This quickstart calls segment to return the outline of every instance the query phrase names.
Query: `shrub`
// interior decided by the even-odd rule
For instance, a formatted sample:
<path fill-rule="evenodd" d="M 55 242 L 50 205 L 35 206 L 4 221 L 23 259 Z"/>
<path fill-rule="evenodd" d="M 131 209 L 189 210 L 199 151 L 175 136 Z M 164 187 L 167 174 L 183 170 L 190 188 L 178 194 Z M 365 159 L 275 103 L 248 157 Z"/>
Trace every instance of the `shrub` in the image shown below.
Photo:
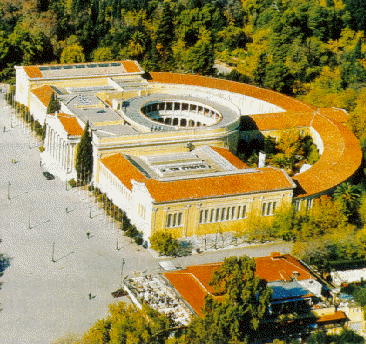
<path fill-rule="evenodd" d="M 178 240 L 174 237 L 172 233 L 160 231 L 157 231 L 150 237 L 151 247 L 161 255 L 176 256 L 178 252 L 180 245 Z"/>
<path fill-rule="evenodd" d="M 130 226 L 126 231 L 126 236 L 131 237 L 129 238 L 134 238 L 138 236 L 139 235 L 139 231 L 137 229 L 134 225 L 130 225 Z"/>
<path fill-rule="evenodd" d="M 73 189 L 76 185 L 76 180 L 75 182 L 74 178 L 73 178 L 69 180 L 69 184 Z"/>
<path fill-rule="evenodd" d="M 44 150 L 44 147 L 43 146 L 39 146 L 40 153 L 41 152 L 45 151 Z"/>

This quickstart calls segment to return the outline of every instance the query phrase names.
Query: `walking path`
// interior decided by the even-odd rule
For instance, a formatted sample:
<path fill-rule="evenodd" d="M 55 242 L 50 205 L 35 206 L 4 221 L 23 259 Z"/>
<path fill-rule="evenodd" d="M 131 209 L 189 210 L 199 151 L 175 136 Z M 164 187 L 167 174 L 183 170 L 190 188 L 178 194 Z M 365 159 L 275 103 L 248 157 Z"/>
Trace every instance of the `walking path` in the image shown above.
<path fill-rule="evenodd" d="M 0 128 L 6 127 L 6 131 L 0 130 L 0 215 L 2 220 L 0 224 L 0 252 L 11 258 L 9 266 L 0 280 L 0 343 L 9 344 L 48 344 L 67 333 L 84 333 L 96 320 L 107 316 L 108 303 L 117 302 L 110 294 L 120 286 L 122 275 L 132 275 L 134 271 L 145 271 L 150 274 L 157 273 L 159 259 L 154 258 L 146 249 L 139 249 L 109 222 L 84 191 L 74 189 L 66 191 L 64 182 L 58 179 L 46 180 L 42 174 L 45 170 L 40 165 L 40 152 L 35 146 L 36 141 L 18 124 L 14 129 L 10 125 L 10 109 L 3 109 L 5 102 L 0 99 Z M 183 266 L 223 260 L 225 256 L 247 254 L 253 256 L 267 255 L 272 251 L 289 252 L 290 246 L 286 244 L 277 244 L 272 246 L 261 246 L 213 252 L 172 259 L 174 264 Z M 91 235 L 89 240 L 86 234 L 89 230 Z"/>

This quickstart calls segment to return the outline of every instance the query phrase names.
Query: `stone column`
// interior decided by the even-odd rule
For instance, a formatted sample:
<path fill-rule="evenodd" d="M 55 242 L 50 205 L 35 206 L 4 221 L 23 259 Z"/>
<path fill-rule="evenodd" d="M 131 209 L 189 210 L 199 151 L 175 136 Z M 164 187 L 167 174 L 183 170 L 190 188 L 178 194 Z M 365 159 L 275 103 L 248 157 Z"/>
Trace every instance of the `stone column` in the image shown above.
<path fill-rule="evenodd" d="M 152 236 L 155 232 L 156 220 L 156 214 L 158 210 L 157 208 L 152 208 L 152 219 L 151 223 L 152 225 L 151 230 L 151 234 Z"/>
<path fill-rule="evenodd" d="M 201 203 L 197 203 L 199 204 L 196 204 L 196 216 L 194 226 L 194 232 L 193 234 L 198 236 L 199 234 L 199 226 L 200 212 L 202 204 Z"/>
<path fill-rule="evenodd" d="M 162 230 L 165 230 L 167 218 L 167 213 L 169 209 L 169 207 L 165 207 L 164 210 L 162 222 Z"/>
<path fill-rule="evenodd" d="M 191 206 L 192 205 L 186 205 L 185 208 L 186 209 L 184 213 L 185 219 L 183 229 L 183 236 L 187 237 L 188 235 L 189 216 L 189 210 Z"/>

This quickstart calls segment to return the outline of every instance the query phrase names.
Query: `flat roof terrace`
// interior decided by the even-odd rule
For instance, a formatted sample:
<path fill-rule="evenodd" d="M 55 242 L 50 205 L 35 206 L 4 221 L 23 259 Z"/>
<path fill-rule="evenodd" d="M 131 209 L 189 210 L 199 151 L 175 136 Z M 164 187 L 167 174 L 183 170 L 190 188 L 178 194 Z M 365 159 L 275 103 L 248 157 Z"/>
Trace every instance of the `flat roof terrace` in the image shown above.
<path fill-rule="evenodd" d="M 59 96 L 59 98 L 68 108 L 72 113 L 84 123 L 89 122 L 92 129 L 97 136 L 101 138 L 110 137 L 117 137 L 127 135 L 133 135 L 137 133 L 135 129 L 128 125 L 124 125 L 123 120 L 116 112 L 107 106 L 97 97 L 92 93 L 85 93 L 76 95 L 71 94 Z"/>
<path fill-rule="evenodd" d="M 27 75 L 31 79 L 62 79 L 86 77 L 111 76 L 115 76 L 129 74 L 143 74 L 144 70 L 140 67 L 136 61 L 125 60 L 125 61 L 104 62 L 94 63 L 63 64 L 31 66 L 16 66 L 15 69 L 23 68 Z"/>

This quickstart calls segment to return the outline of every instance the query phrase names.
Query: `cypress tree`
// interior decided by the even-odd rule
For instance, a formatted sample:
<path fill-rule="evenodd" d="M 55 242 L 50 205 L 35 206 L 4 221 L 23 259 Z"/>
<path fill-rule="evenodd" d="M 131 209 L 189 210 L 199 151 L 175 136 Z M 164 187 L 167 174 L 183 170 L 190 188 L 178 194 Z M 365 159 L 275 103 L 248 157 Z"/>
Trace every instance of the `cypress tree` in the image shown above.
<path fill-rule="evenodd" d="M 173 56 L 172 48 L 172 44 L 174 37 L 174 16 L 169 2 L 165 2 L 160 22 L 159 23 L 156 35 L 156 46 L 158 51 L 161 56 L 162 69 L 165 70 L 169 69 L 170 64 L 172 61 L 172 54 Z"/>
<path fill-rule="evenodd" d="M 54 92 L 51 95 L 49 103 L 47 109 L 47 114 L 50 114 L 54 113 L 59 110 L 60 106 L 59 105 L 59 101 L 58 103 L 57 97 Z"/>
<path fill-rule="evenodd" d="M 78 180 L 84 182 L 88 183 L 90 182 L 93 170 L 93 158 L 92 139 L 90 131 L 89 120 L 85 126 L 83 134 L 79 143 L 77 147 L 76 166 Z"/>

